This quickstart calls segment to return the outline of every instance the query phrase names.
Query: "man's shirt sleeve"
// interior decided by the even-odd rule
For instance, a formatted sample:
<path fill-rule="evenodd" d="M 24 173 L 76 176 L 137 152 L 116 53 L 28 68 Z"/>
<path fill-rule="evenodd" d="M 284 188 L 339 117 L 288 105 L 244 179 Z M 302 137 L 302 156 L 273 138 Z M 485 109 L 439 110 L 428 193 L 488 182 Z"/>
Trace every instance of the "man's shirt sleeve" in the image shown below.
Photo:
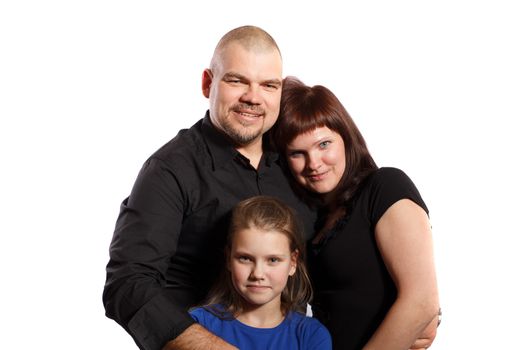
<path fill-rule="evenodd" d="M 179 181 L 173 172 L 160 160 L 152 158 L 146 162 L 141 170 L 130 195 L 122 204 L 110 248 L 110 260 L 107 266 L 107 278 L 103 296 L 106 315 L 119 323 L 134 339 L 141 349 L 154 350 L 160 349 L 170 340 L 174 338 L 195 322 L 185 309 L 186 302 L 182 293 L 166 288 L 166 274 L 171 257 L 175 254 L 182 221 L 184 200 Z"/>

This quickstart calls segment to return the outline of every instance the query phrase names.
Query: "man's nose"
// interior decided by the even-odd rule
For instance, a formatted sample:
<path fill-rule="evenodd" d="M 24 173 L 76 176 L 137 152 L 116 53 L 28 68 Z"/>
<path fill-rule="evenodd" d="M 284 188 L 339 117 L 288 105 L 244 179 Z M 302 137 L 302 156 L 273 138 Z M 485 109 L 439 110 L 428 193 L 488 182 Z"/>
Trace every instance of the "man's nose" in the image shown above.
<path fill-rule="evenodd" d="M 241 101 L 252 104 L 261 104 L 262 100 L 260 88 L 258 85 L 254 84 L 249 84 L 251 85 L 248 85 L 244 93 L 241 97 Z"/>

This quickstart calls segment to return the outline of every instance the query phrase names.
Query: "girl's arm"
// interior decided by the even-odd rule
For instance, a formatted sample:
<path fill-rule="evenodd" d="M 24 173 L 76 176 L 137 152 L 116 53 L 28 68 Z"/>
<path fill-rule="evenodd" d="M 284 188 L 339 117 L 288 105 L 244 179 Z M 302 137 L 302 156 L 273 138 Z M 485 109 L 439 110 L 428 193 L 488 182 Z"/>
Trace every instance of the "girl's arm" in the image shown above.
<path fill-rule="evenodd" d="M 422 208 L 410 200 L 402 199 L 393 204 L 383 215 L 376 225 L 375 234 L 379 250 L 387 268 L 398 290 L 397 298 L 382 322 L 363 350 L 383 349 L 396 350 L 407 350 L 419 338 L 437 315 L 439 308 L 439 303 L 433 253 L 431 229 L 427 215 Z"/>

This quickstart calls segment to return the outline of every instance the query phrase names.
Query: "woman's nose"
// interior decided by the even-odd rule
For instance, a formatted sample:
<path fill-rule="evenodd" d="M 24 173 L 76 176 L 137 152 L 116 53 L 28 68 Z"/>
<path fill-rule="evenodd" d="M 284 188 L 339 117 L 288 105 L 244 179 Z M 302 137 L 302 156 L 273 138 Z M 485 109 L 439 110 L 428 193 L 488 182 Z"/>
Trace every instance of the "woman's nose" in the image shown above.
<path fill-rule="evenodd" d="M 307 160 L 307 164 L 308 170 L 316 170 L 321 166 L 321 162 L 320 157 L 319 157 L 315 155 L 309 155 Z"/>

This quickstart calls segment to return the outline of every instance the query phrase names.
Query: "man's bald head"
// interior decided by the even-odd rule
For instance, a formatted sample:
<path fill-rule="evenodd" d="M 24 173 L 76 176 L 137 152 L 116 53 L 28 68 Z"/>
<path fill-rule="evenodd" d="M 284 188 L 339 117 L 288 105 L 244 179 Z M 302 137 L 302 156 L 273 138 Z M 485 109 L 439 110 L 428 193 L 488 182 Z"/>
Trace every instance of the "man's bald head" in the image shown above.
<path fill-rule="evenodd" d="M 216 46 L 210 65 L 210 68 L 213 72 L 219 61 L 224 50 L 232 43 L 236 43 L 240 45 L 248 51 L 255 52 L 266 52 L 272 50 L 276 50 L 280 53 L 279 47 L 271 35 L 259 27 L 247 25 L 233 29 L 224 35 Z"/>

